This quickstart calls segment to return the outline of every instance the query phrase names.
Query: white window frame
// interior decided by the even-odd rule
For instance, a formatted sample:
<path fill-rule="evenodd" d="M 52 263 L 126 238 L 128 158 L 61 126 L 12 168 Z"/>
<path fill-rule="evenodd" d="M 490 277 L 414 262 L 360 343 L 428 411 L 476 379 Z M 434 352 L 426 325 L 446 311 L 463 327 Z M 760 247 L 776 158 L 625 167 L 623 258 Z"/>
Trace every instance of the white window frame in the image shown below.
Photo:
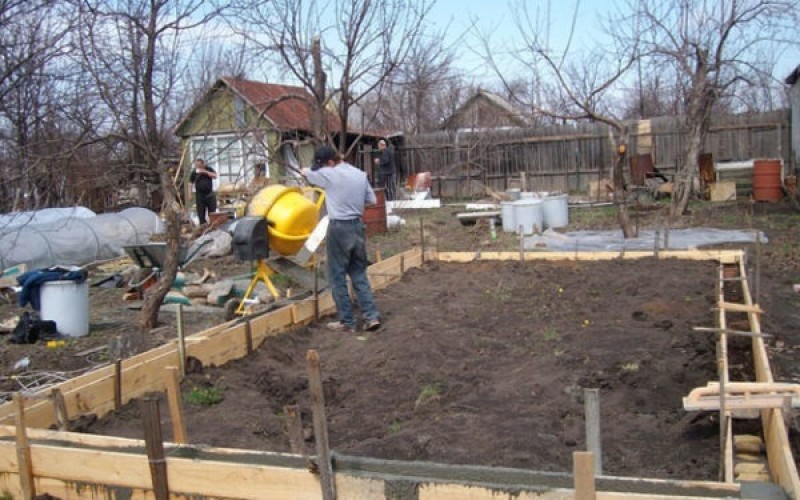
<path fill-rule="evenodd" d="M 265 177 L 269 178 L 269 153 L 267 148 L 263 147 L 253 134 L 242 135 L 238 134 L 218 134 L 216 135 L 193 136 L 189 140 L 189 149 L 192 165 L 197 158 L 203 158 L 206 164 L 214 169 L 218 176 L 214 181 L 214 189 L 218 190 L 221 185 L 231 183 L 240 182 L 246 185 L 254 178 L 253 168 L 255 164 L 262 163 L 266 165 Z M 228 158 L 227 165 L 221 165 L 219 161 L 223 151 L 227 153 L 224 157 Z M 238 152 L 237 160 L 230 157 L 231 152 Z M 211 141 L 212 153 L 208 150 L 207 145 Z M 235 143 L 237 148 L 230 147 Z"/>

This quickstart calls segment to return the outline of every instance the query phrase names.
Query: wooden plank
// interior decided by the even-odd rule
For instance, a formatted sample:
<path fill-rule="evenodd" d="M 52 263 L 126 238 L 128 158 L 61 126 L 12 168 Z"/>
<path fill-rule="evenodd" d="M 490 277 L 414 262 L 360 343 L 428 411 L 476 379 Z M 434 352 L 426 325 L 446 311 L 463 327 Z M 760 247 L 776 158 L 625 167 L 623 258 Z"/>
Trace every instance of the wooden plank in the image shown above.
<path fill-rule="evenodd" d="M 596 499 L 594 460 L 593 452 L 579 452 L 573 452 L 573 471 L 575 495 L 575 500 L 592 500 Z"/>
<path fill-rule="evenodd" d="M 18 392 L 13 394 L 13 401 L 17 408 L 16 421 L 16 440 L 17 462 L 17 469 L 20 480 L 20 485 L 23 495 L 23 500 L 32 500 L 36 495 L 36 490 L 33 479 L 33 470 L 31 452 L 26 431 L 25 408 L 25 398 Z"/>
<path fill-rule="evenodd" d="M 594 468 L 597 475 L 602 475 L 602 449 L 600 428 L 599 389 L 584 389 L 585 422 L 586 434 L 587 451 L 593 453 L 595 461 Z"/>
<path fill-rule="evenodd" d="M 178 367 L 170 366 L 165 369 L 165 382 L 170 418 L 172 424 L 173 436 L 173 442 L 179 444 L 183 444 L 187 443 L 184 419 L 182 408 L 180 385 L 180 371 Z"/>
<path fill-rule="evenodd" d="M 724 263 L 736 263 L 742 254 L 742 250 L 666 250 L 660 252 L 661 258 L 674 258 L 690 260 L 699 260 L 718 261 Z M 577 259 L 583 261 L 603 261 L 619 259 L 621 253 L 617 251 L 589 252 L 532 252 L 525 252 L 525 260 L 573 260 Z M 476 259 L 474 252 L 438 252 L 438 260 L 445 262 L 470 262 Z M 481 252 L 481 260 L 519 260 L 519 252 Z M 630 259 L 652 258 L 652 251 L 634 251 L 626 250 L 623 258 Z"/>
<path fill-rule="evenodd" d="M 325 404 L 320 362 L 319 356 L 316 350 L 310 349 L 307 355 L 307 364 L 309 391 L 311 402 L 317 463 L 320 476 L 320 484 L 323 500 L 335 500 L 336 496 L 334 479 L 331 461 L 325 412 Z"/>
<path fill-rule="evenodd" d="M 763 310 L 759 306 L 755 305 L 741 304 L 737 303 L 725 302 L 724 301 L 717 304 L 718 308 L 731 312 L 743 312 L 750 313 L 763 314 Z"/>

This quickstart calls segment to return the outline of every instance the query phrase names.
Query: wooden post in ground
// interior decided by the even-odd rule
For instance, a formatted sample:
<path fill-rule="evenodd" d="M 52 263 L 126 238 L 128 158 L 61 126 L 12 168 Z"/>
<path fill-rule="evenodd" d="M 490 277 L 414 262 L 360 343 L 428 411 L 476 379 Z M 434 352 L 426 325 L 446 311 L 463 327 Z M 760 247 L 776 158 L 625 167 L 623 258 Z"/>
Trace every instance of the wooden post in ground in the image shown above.
<path fill-rule="evenodd" d="M 32 500 L 36 495 L 35 487 L 32 469 L 31 453 L 26 431 L 25 416 L 25 404 L 24 397 L 18 392 L 12 396 L 16 406 L 16 441 L 18 468 L 22 492 L 24 500 Z"/>
<path fill-rule="evenodd" d="M 573 469 L 575 496 L 575 500 L 596 500 L 596 495 L 593 452 L 579 452 L 573 452 Z"/>
<path fill-rule="evenodd" d="M 425 245 L 424 222 L 424 218 L 420 217 L 420 231 L 421 251 L 422 249 L 421 256 L 421 263 L 425 264 L 425 249 L 426 251 Z"/>
<path fill-rule="evenodd" d="M 586 439 L 587 451 L 592 452 L 594 456 L 594 470 L 597 475 L 602 475 L 602 451 L 600 425 L 599 396 L 599 389 L 594 389 L 584 388 L 584 395 L 585 419 Z"/>
<path fill-rule="evenodd" d="M 114 408 L 117 412 L 121 408 L 122 404 L 122 368 L 121 363 L 123 362 L 119 358 L 115 360 L 114 371 L 114 377 L 113 381 L 114 387 Z"/>
<path fill-rule="evenodd" d="M 754 288 L 754 294 L 755 303 L 758 304 L 760 303 L 760 291 L 761 261 L 762 247 L 761 243 L 760 232 L 756 232 L 756 254 Z"/>
<path fill-rule="evenodd" d="M 660 243 L 661 231 L 660 227 L 656 229 L 654 237 L 654 256 L 657 260 L 659 257 Z"/>
<path fill-rule="evenodd" d="M 158 397 L 150 393 L 142 399 L 142 420 L 144 428 L 145 441 L 151 476 L 153 492 L 156 500 L 169 500 L 169 492 L 167 471 L 160 418 L 159 405 Z"/>
<path fill-rule="evenodd" d="M 249 319 L 245 321 L 244 335 L 245 334 L 246 349 L 247 355 L 253 354 L 254 347 L 253 349 L 252 327 Z"/>
<path fill-rule="evenodd" d="M 520 226 L 520 233 L 519 231 L 520 241 L 519 258 L 520 262 L 524 262 L 525 258 L 524 253 L 524 235 L 522 226 Z"/>
<path fill-rule="evenodd" d="M 317 322 L 319 321 L 319 281 L 318 268 L 316 263 L 312 266 L 313 278 L 313 291 L 312 289 L 314 304 L 314 321 Z"/>
<path fill-rule="evenodd" d="M 180 375 L 183 376 L 186 374 L 186 353 L 183 311 L 183 304 L 177 304 L 177 329 L 178 343 L 179 361 Z"/>
<path fill-rule="evenodd" d="M 332 467 L 330 457 L 323 387 L 319 354 L 316 350 L 310 349 L 307 354 L 307 368 L 309 380 L 309 390 L 311 402 L 317 458 L 323 500 L 335 500 L 336 496 Z"/>
<path fill-rule="evenodd" d="M 51 391 L 51 397 L 53 405 L 56 425 L 59 431 L 69 431 L 69 420 L 65 400 L 63 395 L 58 387 L 54 387 Z"/>
<path fill-rule="evenodd" d="M 400 278 L 402 278 L 405 272 L 405 260 L 404 255 L 401 255 L 400 258 L 400 264 L 399 262 L 400 268 Z"/>
<path fill-rule="evenodd" d="M 290 449 L 292 453 L 306 455 L 306 450 L 304 442 L 302 425 L 299 408 L 297 405 L 284 405 L 284 413 L 287 433 L 290 445 Z"/>
<path fill-rule="evenodd" d="M 178 369 L 172 366 L 166 367 L 166 389 L 170 415 L 170 419 L 172 424 L 174 442 L 178 444 L 186 444 L 187 440 L 186 437 L 185 426 L 182 409 L 180 386 L 180 377 Z"/>
<path fill-rule="evenodd" d="M 377 247 L 375 251 L 375 262 L 377 263 L 381 262 L 382 259 L 380 247 Z"/>

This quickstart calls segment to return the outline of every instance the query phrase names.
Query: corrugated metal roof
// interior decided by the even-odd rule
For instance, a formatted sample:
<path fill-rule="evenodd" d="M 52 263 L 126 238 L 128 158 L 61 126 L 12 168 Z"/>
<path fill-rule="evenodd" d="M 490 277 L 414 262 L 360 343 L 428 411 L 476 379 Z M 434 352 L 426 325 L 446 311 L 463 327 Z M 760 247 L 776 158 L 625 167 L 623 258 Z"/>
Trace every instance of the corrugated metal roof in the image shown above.
<path fill-rule="evenodd" d="M 255 109 L 268 118 L 278 129 L 287 130 L 312 130 L 312 118 L 313 110 L 310 103 L 314 97 L 301 87 L 260 82 L 226 77 L 220 79 Z M 336 131 L 339 127 L 337 119 L 331 112 L 326 112 L 328 131 Z"/>

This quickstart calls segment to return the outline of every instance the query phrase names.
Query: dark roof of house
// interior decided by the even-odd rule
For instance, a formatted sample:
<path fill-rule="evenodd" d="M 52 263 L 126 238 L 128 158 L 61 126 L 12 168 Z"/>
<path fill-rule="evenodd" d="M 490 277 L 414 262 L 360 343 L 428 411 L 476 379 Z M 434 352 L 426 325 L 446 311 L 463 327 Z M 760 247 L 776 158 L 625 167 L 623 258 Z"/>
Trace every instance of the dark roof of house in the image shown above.
<path fill-rule="evenodd" d="M 794 85 L 800 78 L 800 65 L 799 65 L 795 67 L 795 69 L 785 78 L 785 83 L 789 85 Z"/>
<path fill-rule="evenodd" d="M 206 96 L 210 95 L 222 86 L 228 87 L 254 109 L 265 117 L 277 128 L 281 130 L 312 130 L 312 116 L 313 110 L 311 104 L 313 97 L 302 87 L 267 83 L 241 79 L 232 77 L 220 77 L 207 91 Z M 327 111 L 326 115 L 328 131 L 334 132 L 339 129 L 338 119 L 331 112 Z M 202 100 L 187 113 L 176 126 L 174 130 L 177 132 L 190 117 L 196 108 L 206 101 Z"/>

